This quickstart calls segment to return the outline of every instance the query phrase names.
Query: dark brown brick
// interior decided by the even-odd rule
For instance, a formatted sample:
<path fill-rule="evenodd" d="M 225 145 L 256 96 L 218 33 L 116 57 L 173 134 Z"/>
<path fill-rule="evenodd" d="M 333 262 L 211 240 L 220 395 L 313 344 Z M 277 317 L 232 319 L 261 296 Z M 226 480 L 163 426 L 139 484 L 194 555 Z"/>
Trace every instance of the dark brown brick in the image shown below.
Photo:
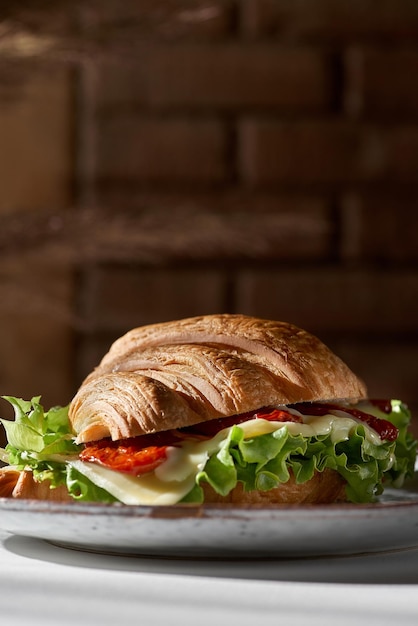
<path fill-rule="evenodd" d="M 303 111 L 319 111 L 329 109 L 333 99 L 333 74 L 330 60 L 327 55 L 312 49 L 304 48 L 287 49 L 276 45 L 246 45 L 242 43 L 165 45 L 147 44 L 138 55 L 135 63 L 118 62 L 103 64 L 98 75 L 98 106 L 145 106 L 153 109 L 190 108 L 201 110 L 239 110 L 251 108 L 271 108 L 292 113 Z"/>
<path fill-rule="evenodd" d="M 329 199 L 321 194 L 312 194 L 295 192 L 289 193 L 284 192 L 251 190 L 238 186 L 229 186 L 221 189 L 184 191 L 162 189 L 157 191 L 132 190 L 120 188 L 107 193 L 107 207 L 112 210 L 123 208 L 129 216 L 136 213 L 157 213 L 162 211 L 168 214 L 172 211 L 186 211 L 197 214 L 218 213 L 229 215 L 276 213 L 286 216 L 287 220 L 297 228 L 298 220 L 296 213 L 306 217 L 311 216 L 311 225 L 314 229 L 314 222 L 318 222 L 322 231 L 329 228 L 324 226 L 324 222 L 330 222 L 329 207 Z M 97 220 L 101 211 L 97 209 Z"/>
<path fill-rule="evenodd" d="M 378 115 L 389 119 L 407 116 L 414 119 L 418 116 L 418 84 L 414 77 L 418 76 L 418 49 L 391 50 L 354 48 L 348 51 L 345 57 L 346 79 L 345 107 L 348 113 L 354 116 L 365 116 L 369 118 L 374 118 Z"/>
<path fill-rule="evenodd" d="M 227 139 L 225 131 L 221 123 L 214 119 L 163 118 L 132 115 L 119 115 L 121 116 L 100 119 L 97 154 L 98 166 L 97 174 L 100 181 L 123 183 L 127 182 L 176 183 L 217 183 L 225 181 L 228 176 L 229 165 L 227 161 Z"/>
<path fill-rule="evenodd" d="M 124 0 L 121 4 L 120 0 L 58 0 L 52 3 L 38 0 L 21 0 L 17 3 L 10 0 L 2 0 L 0 7 L 0 21 L 7 26 L 2 33 L 2 51 L 13 52 L 18 56 L 56 56 L 64 60 L 79 61 L 82 56 L 88 54 L 90 59 L 96 56 L 113 54 L 125 56 L 135 54 L 136 45 L 145 39 L 156 38 L 167 40 L 189 39 L 216 40 L 234 31 L 234 0 L 153 0 Z"/>
<path fill-rule="evenodd" d="M 143 192 L 119 187 L 103 194 L 100 208 L 60 212 L 52 211 L 37 213 L 20 212 L 4 216 L 0 233 L 0 254 L 12 254 L 17 250 L 39 250 L 53 262 L 68 260 L 78 264 L 92 262 L 128 262 L 156 266 L 170 262 L 189 262 L 262 261 L 294 259 L 321 259 L 335 256 L 333 241 L 335 230 L 332 219 L 331 202 L 324 197 L 295 194 L 262 194 L 220 190 L 216 192 L 174 193 Z"/>
<path fill-rule="evenodd" d="M 175 261 L 220 263 L 227 261 L 244 262 L 295 259 L 319 259 L 332 257 L 334 232 L 328 200 L 313 196 L 262 194 L 231 192 L 183 194 L 140 194 L 127 196 L 123 189 L 120 193 L 107 194 L 106 199 L 110 212 L 114 206 L 115 214 L 105 219 L 106 228 L 96 226 L 104 221 L 99 210 L 84 228 L 84 236 L 86 251 L 96 250 L 96 258 L 109 261 L 122 260 L 153 265 Z M 122 206 L 131 217 L 125 217 L 119 212 Z M 85 247 L 79 245 L 80 255 Z"/>
<path fill-rule="evenodd" d="M 329 41 L 338 42 L 360 40 L 414 40 L 418 34 L 418 6 L 415 0 L 382 0 L 378 2 L 370 0 L 300 0 L 242 0 L 242 30 L 247 36 L 256 37 L 266 36 L 278 37 L 283 41 L 291 40 L 316 41 Z"/>
<path fill-rule="evenodd" d="M 266 272 L 253 270 L 239 275 L 237 283 L 237 308 L 242 312 L 260 315 L 267 318 L 287 320 L 316 333 L 339 333 L 352 332 L 369 334 L 384 333 L 418 333 L 418 272 L 414 270 L 397 271 L 393 270 L 374 270 L 363 269 L 342 271 L 337 268 L 303 268 L 299 269 L 279 269 Z"/>
<path fill-rule="evenodd" d="M 135 52 L 137 44 L 145 39 L 156 38 L 163 40 L 195 39 L 202 40 L 216 40 L 228 35 L 234 29 L 234 0 L 189 0 L 182 2 L 175 0 L 140 0 L 126 0 L 122 3 L 117 0 L 109 0 L 97 2 L 93 0 L 79 0 L 83 21 L 82 42 L 88 48 L 88 43 L 95 44 L 95 49 L 110 51 L 114 54 L 119 52 L 125 55 L 127 51 Z"/>
<path fill-rule="evenodd" d="M 391 263 L 416 263 L 418 259 L 418 192 L 412 190 L 402 191 L 397 192 L 357 193 L 350 194 L 343 199 L 341 219 L 342 231 L 342 253 L 345 258 L 359 261 L 369 261 Z"/>
<path fill-rule="evenodd" d="M 20 258 L 10 259 L 2 258 L 0 280 L 2 297 L 0 303 L 0 341 L 1 349 L 0 372 L 0 383 L 1 393 L 29 399 L 40 394 L 44 403 L 48 408 L 56 404 L 64 405 L 69 401 L 73 393 L 72 358 L 72 334 L 75 321 L 72 315 L 73 282 L 71 267 L 63 265 L 51 264 L 47 259 L 22 254 Z"/>
<path fill-rule="evenodd" d="M 208 269 L 149 269 L 124 265 L 100 267 L 86 276 L 84 314 L 91 328 L 103 332 L 123 332 L 137 326 L 207 313 L 218 312 L 224 308 L 225 284 L 222 272 Z"/>
<path fill-rule="evenodd" d="M 73 166 L 71 158 L 72 88 L 73 73 L 61 68 L 47 66 L 43 68 L 16 63 L 12 67 L 16 80 L 22 79 L 22 85 L 15 84 L 17 91 L 12 99 L 0 98 L 0 179 L 1 183 L 0 200 L 0 212 L 7 212 L 13 210 L 42 210 L 49 206 L 64 208 L 70 204 L 71 184 L 73 176 Z"/>
<path fill-rule="evenodd" d="M 385 181 L 418 182 L 418 126 L 399 126 L 391 127 L 372 125 L 356 125 L 339 120 L 288 122 L 264 121 L 253 119 L 248 119 L 242 122 L 240 129 L 240 169 L 243 179 L 252 184 L 288 183 L 293 184 L 359 182 L 381 182 Z"/>
<path fill-rule="evenodd" d="M 416 382 L 416 365 L 418 357 L 418 343 L 417 339 L 398 340 L 384 336 L 375 340 L 370 340 L 364 337 L 348 340 L 347 338 L 333 339 L 329 345 L 366 383 L 370 397 L 379 398 L 394 398 L 399 399 L 407 403 L 414 415 L 414 427 L 418 437 L 418 390 Z"/>

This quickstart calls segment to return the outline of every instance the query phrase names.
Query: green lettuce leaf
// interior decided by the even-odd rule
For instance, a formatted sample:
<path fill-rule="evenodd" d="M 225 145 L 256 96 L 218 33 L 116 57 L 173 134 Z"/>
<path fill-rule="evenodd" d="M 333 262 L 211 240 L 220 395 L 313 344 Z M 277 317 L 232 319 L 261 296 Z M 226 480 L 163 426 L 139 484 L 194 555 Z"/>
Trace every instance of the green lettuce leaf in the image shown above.
<path fill-rule="evenodd" d="M 203 502 L 202 483 L 207 482 L 219 495 L 226 495 L 240 482 L 247 491 L 255 489 L 266 491 L 286 482 L 292 473 L 297 483 L 303 483 L 311 479 L 316 471 L 323 472 L 327 467 L 336 471 L 347 481 L 347 498 L 353 502 L 373 502 L 388 484 L 399 488 L 407 478 L 413 476 L 418 444 L 408 429 L 411 417 L 407 408 L 401 401 L 393 400 L 391 414 L 382 413 L 377 407 L 367 409 L 378 417 L 391 421 L 399 430 L 397 441 L 384 441 L 377 445 L 375 440 L 367 436 L 367 428 L 360 422 L 355 424 L 348 438 L 337 438 L 335 432 L 311 437 L 291 434 L 286 426 L 267 434 L 245 438 L 243 429 L 237 425 L 231 428 L 216 450 L 211 454 L 202 470 L 198 472 L 193 489 L 183 498 L 182 502 Z M 69 462 L 77 458 L 82 447 L 75 443 L 68 419 L 68 407 L 55 407 L 45 412 L 38 396 L 29 401 L 8 396 L 4 396 L 14 407 L 15 421 L 0 420 L 5 428 L 8 441 L 6 448 L 0 450 L 0 459 L 19 469 L 31 469 L 37 481 L 48 480 L 52 489 L 63 484 L 75 500 L 114 502 L 115 498 L 77 471 Z"/>
<path fill-rule="evenodd" d="M 311 438 L 291 434 L 285 426 L 274 432 L 245 440 L 240 426 L 234 426 L 218 452 L 210 457 L 202 471 L 196 476 L 196 485 L 183 501 L 203 502 L 202 482 L 207 482 L 219 495 L 225 495 L 241 481 L 246 491 L 255 489 L 266 491 L 286 482 L 292 472 L 298 484 L 310 480 L 316 471 L 323 472 L 327 467 L 336 471 L 347 481 L 346 491 L 348 500 L 360 503 L 373 502 L 383 492 L 383 483 L 398 487 L 402 485 L 405 479 L 413 475 L 416 455 L 417 442 L 407 430 L 410 420 L 410 414 L 406 406 L 396 399 L 392 403 L 392 413 L 388 415 L 376 410 L 377 416 L 391 421 L 400 430 L 397 441 L 384 441 L 378 445 L 368 438 L 365 426 L 361 423 L 356 424 L 348 439 L 336 442 L 331 433 Z"/>
<path fill-rule="evenodd" d="M 79 473 L 66 462 L 71 459 L 77 458 L 82 447 L 75 444 L 68 418 L 68 407 L 53 407 L 46 412 L 40 402 L 40 397 L 35 397 L 28 401 L 8 396 L 2 396 L 14 407 L 15 421 L 0 419 L 5 429 L 8 442 L 5 449 L 1 451 L 1 459 L 20 470 L 29 469 L 33 472 L 34 479 L 39 482 L 48 480 L 52 489 L 65 484 L 71 496 L 78 500 L 109 502 L 116 500 L 110 494 L 95 485 L 88 479 Z"/>
<path fill-rule="evenodd" d="M 398 400 L 392 400 L 392 411 L 390 415 L 386 417 L 389 420 L 399 429 L 399 435 L 396 441 L 395 452 L 395 462 L 393 467 L 390 472 L 390 479 L 394 487 L 401 487 L 406 478 L 413 478 L 414 470 L 417 453 L 417 442 L 412 433 L 408 430 L 411 420 L 411 416 L 410 412 L 405 404 Z"/>
<path fill-rule="evenodd" d="M 80 447 L 74 443 L 74 437 L 70 430 L 67 407 L 54 407 L 45 412 L 40 402 L 40 397 L 35 397 L 28 401 L 8 396 L 2 396 L 14 406 L 15 421 L 0 419 L 5 429 L 8 443 L 6 449 L 10 464 L 15 465 L 20 468 L 46 460 L 51 460 L 54 456 L 78 454 Z"/>
<path fill-rule="evenodd" d="M 71 496 L 75 499 L 80 501 L 95 502 L 117 502 L 118 500 L 102 488 L 99 487 L 86 477 L 70 465 L 67 465 L 66 470 L 66 486 Z"/>

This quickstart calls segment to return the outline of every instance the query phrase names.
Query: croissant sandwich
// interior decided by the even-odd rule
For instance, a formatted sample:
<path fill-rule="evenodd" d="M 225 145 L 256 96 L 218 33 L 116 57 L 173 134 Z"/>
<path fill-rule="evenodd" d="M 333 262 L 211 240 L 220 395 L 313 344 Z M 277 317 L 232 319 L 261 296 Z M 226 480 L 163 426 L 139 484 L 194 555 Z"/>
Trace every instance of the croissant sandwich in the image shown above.
<path fill-rule="evenodd" d="M 293 503 L 373 502 L 386 485 L 399 486 L 414 472 L 416 442 L 408 430 L 410 412 L 400 400 L 369 400 L 363 382 L 316 337 L 288 323 L 225 314 L 198 317 L 135 328 L 115 341 L 98 366 L 88 375 L 68 407 L 55 407 L 45 412 L 38 397 L 27 401 L 6 396 L 15 408 L 15 421 L 2 420 L 8 441 L 0 455 L 5 465 L 0 471 L 0 495 L 8 497 L 119 502 L 128 505 L 168 505 L 180 503 L 286 504 Z"/>

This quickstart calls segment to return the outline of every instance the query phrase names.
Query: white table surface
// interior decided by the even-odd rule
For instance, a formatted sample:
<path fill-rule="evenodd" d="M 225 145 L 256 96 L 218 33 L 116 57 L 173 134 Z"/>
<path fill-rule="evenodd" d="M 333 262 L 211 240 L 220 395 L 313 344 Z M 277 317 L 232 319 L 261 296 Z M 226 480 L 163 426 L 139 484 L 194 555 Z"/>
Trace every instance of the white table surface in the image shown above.
<path fill-rule="evenodd" d="M 246 560 L 237 561 L 185 560 L 102 555 L 61 548 L 37 539 L 16 536 L 0 531 L 0 575 L 1 623 L 12 626 L 83 625 L 118 626 L 124 624 L 140 624 L 144 626 L 194 625 L 199 626 L 219 625 L 256 626 L 308 624 L 314 626 L 408 625 L 418 626 L 418 548 L 406 551 L 361 556 L 286 560 Z"/>

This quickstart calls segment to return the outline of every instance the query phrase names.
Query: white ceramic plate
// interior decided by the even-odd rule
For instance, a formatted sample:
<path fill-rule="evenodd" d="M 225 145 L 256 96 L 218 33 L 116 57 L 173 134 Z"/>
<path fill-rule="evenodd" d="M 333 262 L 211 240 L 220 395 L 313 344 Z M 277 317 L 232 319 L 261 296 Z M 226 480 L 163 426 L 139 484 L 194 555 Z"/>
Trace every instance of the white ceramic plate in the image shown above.
<path fill-rule="evenodd" d="M 0 527 L 10 533 L 47 540 L 65 547 L 115 554 L 218 558 L 285 557 L 354 554 L 409 548 L 418 545 L 418 478 L 401 490 L 387 490 L 380 503 L 361 505 L 352 504 L 261 507 L 256 506 L 216 505 L 133 506 L 78 503 L 59 503 L 39 501 L 0 499 Z"/>

